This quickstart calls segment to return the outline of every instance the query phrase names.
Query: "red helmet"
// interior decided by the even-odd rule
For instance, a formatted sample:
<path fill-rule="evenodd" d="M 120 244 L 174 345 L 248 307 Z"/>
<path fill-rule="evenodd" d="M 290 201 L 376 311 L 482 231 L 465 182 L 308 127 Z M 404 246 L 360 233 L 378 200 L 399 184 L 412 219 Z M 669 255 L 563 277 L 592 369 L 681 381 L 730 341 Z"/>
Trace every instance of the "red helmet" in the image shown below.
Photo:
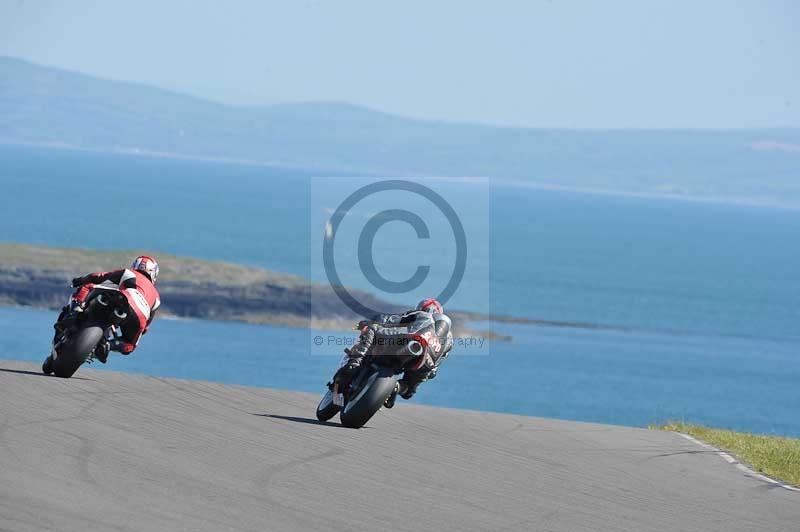
<path fill-rule="evenodd" d="M 415 310 L 425 311 L 434 314 L 442 314 L 444 313 L 442 305 L 434 298 L 426 298 L 419 302 Z"/>
<path fill-rule="evenodd" d="M 132 269 L 140 272 L 148 276 L 152 283 L 155 284 L 159 273 L 159 268 L 158 264 L 154 258 L 147 256 L 138 256 L 133 262 L 131 266 Z"/>

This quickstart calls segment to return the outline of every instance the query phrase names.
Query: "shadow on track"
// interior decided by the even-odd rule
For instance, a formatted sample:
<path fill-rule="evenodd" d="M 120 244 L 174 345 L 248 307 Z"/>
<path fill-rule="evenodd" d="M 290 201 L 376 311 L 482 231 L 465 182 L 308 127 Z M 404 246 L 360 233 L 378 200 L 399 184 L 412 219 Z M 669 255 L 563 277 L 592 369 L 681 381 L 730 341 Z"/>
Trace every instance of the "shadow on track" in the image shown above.
<path fill-rule="evenodd" d="M 253 415 L 263 417 L 276 419 L 285 420 L 298 423 L 318 425 L 322 426 L 342 428 L 347 428 L 342 425 L 328 422 L 322 422 L 315 418 L 307 418 L 291 416 L 280 415 L 270 414 L 251 414 Z"/>
<path fill-rule="evenodd" d="M 41 377 L 54 378 L 58 378 L 51 375 L 46 375 L 41 372 L 24 370 L 9 369 L 5 368 L 0 368 L 0 372 L 19 374 L 36 376 Z M 70 379 L 85 380 L 94 380 L 84 377 L 71 376 Z"/>

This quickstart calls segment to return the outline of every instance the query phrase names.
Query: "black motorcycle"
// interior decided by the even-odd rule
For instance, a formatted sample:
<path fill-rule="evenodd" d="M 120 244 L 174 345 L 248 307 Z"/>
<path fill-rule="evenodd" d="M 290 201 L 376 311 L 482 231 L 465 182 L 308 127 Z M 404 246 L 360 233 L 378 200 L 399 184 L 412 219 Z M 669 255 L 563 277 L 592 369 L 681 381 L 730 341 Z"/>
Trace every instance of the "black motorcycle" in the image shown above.
<path fill-rule="evenodd" d="M 315 413 L 319 420 L 325 422 L 339 413 L 342 425 L 352 428 L 360 428 L 373 417 L 395 391 L 398 381 L 397 376 L 406 370 L 416 370 L 431 359 L 429 344 L 434 342 L 434 323 L 432 319 L 426 319 L 414 324 L 410 331 L 406 334 L 391 338 L 376 338 L 371 349 L 364 358 L 357 374 L 348 382 L 340 382 L 335 378 L 328 385 L 328 391 L 322 398 Z"/>
<path fill-rule="evenodd" d="M 96 350 L 101 343 L 120 336 L 120 326 L 127 317 L 130 311 L 128 300 L 122 292 L 115 288 L 100 285 L 92 289 L 87 298 L 83 312 L 67 311 L 56 324 L 56 335 L 51 353 L 43 362 L 42 371 L 46 374 L 54 374 L 59 377 L 70 378 L 82 364 L 89 362 L 94 358 Z"/>

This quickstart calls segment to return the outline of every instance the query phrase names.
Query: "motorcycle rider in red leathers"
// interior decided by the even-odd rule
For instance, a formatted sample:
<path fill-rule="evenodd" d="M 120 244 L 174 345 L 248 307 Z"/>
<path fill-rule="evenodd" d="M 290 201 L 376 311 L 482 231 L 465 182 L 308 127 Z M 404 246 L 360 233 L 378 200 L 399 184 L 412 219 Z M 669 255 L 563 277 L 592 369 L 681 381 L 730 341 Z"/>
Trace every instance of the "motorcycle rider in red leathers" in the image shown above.
<path fill-rule="evenodd" d="M 443 307 L 436 299 L 428 298 L 419 302 L 416 308 L 401 314 L 376 316 L 373 320 L 363 321 L 359 324 L 361 333 L 358 343 L 347 352 L 348 359 L 334 378 L 335 381 L 347 381 L 357 372 L 363 359 L 377 338 L 405 333 L 418 319 L 432 318 L 434 322 L 434 342 L 429 343 L 432 358 L 416 370 L 407 370 L 384 405 L 388 408 L 393 408 L 397 394 L 407 400 L 413 396 L 420 384 L 435 377 L 439 367 L 453 347 L 453 338 L 450 318 L 444 314 Z"/>
<path fill-rule="evenodd" d="M 56 339 L 61 334 L 60 323 L 68 315 L 83 311 L 85 300 L 95 285 L 106 282 L 110 282 L 117 285 L 122 294 L 127 298 L 131 312 L 121 326 L 122 338 L 109 342 L 103 341 L 96 350 L 94 356 L 104 364 L 110 351 L 117 351 L 126 355 L 131 353 L 135 350 L 142 335 L 147 332 L 161 303 L 159 292 L 155 287 L 160 268 L 154 258 L 147 256 L 139 256 L 133 262 L 130 268 L 106 272 L 97 272 L 72 279 L 72 286 L 79 289 L 73 294 L 69 305 L 63 309 L 56 323 Z"/>

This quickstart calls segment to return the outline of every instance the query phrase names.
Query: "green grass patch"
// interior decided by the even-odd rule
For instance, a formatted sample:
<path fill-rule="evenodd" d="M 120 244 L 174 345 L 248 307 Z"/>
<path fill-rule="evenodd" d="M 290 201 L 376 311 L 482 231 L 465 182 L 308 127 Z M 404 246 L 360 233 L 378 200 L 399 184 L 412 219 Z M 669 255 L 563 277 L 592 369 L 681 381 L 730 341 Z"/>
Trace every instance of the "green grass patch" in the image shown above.
<path fill-rule="evenodd" d="M 753 469 L 765 475 L 791 485 L 800 486 L 800 439 L 738 432 L 722 429 L 717 429 L 677 422 L 672 422 L 662 425 L 650 426 L 655 429 L 685 433 L 736 456 L 742 462 L 747 464 Z"/>

